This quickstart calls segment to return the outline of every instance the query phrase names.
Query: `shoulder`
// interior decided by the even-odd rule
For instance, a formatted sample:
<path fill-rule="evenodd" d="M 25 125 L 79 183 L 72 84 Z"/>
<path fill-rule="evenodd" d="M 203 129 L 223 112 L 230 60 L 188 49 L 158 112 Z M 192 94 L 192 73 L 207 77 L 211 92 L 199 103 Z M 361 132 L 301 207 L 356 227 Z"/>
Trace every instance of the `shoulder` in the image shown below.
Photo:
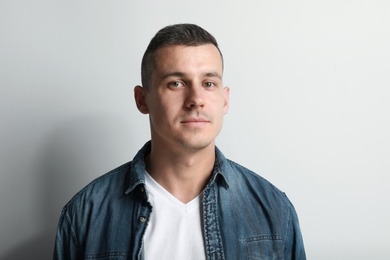
<path fill-rule="evenodd" d="M 99 203 L 104 199 L 110 199 L 113 197 L 120 196 L 120 194 L 125 194 L 126 180 L 131 167 L 131 162 L 128 162 L 120 166 L 93 180 L 76 194 L 73 197 L 63 208 L 63 212 L 71 210 L 77 208 L 84 208 L 94 204 Z"/>
<path fill-rule="evenodd" d="M 250 181 L 252 184 L 261 186 L 263 188 L 272 189 L 270 190 L 275 190 L 275 192 L 281 192 L 278 188 L 271 183 L 260 175 L 238 163 L 228 159 L 226 161 L 229 166 L 230 170 L 229 175 L 229 179 L 233 178 L 234 179 L 238 181 Z"/>
<path fill-rule="evenodd" d="M 97 178 L 90 183 L 76 194 L 63 208 L 58 225 L 57 236 L 58 243 L 69 243 L 65 241 L 71 241 L 74 246 L 80 248 L 85 246 L 87 241 L 91 242 L 90 250 L 100 247 L 102 243 L 101 236 L 102 232 L 109 235 L 118 226 L 118 220 L 122 220 L 123 226 L 130 226 L 131 218 L 120 219 L 130 211 L 133 205 L 134 197 L 125 193 L 127 187 L 132 163 L 129 162 Z M 114 233 L 117 235 L 121 234 L 125 236 L 127 235 L 126 230 L 121 233 L 120 232 Z M 104 232 L 101 230 L 104 223 Z M 109 219 L 114 221 L 106 221 Z"/>
<path fill-rule="evenodd" d="M 217 159 L 216 164 L 216 171 L 221 173 L 230 189 L 234 190 L 236 192 L 242 192 L 247 193 L 254 196 L 259 195 L 271 195 L 282 200 L 286 200 L 287 199 L 284 193 L 271 183 L 267 180 L 258 174 L 239 164 L 225 157 L 221 151 L 216 147 L 216 155 Z"/>
<path fill-rule="evenodd" d="M 289 207 L 292 206 L 291 203 L 284 192 L 282 191 L 270 182 L 258 174 L 251 170 L 231 160 L 227 159 L 226 158 L 226 162 L 229 166 L 224 169 L 227 169 L 227 175 L 229 186 L 232 190 L 241 190 L 241 192 L 245 192 L 249 198 L 251 197 L 257 200 L 260 200 L 268 204 L 274 204 L 274 203 Z"/>

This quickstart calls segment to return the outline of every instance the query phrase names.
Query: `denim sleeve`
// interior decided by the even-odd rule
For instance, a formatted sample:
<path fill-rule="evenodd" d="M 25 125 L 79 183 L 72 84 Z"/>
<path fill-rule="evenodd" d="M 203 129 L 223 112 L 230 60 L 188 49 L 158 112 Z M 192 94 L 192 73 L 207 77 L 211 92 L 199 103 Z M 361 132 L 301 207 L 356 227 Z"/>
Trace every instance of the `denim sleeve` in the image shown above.
<path fill-rule="evenodd" d="M 66 212 L 63 211 L 60 218 L 57 231 L 54 249 L 53 260 L 59 260 L 78 259 L 78 248 L 76 239 L 71 224 L 70 219 Z"/>
<path fill-rule="evenodd" d="M 285 255 L 284 259 L 295 260 L 306 260 L 306 256 L 302 237 L 297 214 L 292 204 L 291 207 L 291 212 L 290 214 L 288 227 L 287 234 L 285 242 Z"/>

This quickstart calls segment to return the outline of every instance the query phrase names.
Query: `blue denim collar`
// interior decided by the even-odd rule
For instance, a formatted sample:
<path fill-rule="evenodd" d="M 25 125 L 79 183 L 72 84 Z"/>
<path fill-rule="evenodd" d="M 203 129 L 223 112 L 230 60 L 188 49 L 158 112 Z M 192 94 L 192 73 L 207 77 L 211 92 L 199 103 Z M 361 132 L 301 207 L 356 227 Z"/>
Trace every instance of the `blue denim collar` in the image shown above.
<path fill-rule="evenodd" d="M 128 178 L 129 183 L 128 187 L 125 192 L 127 194 L 133 191 L 137 186 L 141 185 L 145 185 L 145 159 L 146 155 L 150 153 L 151 149 L 151 141 L 148 141 L 139 151 L 134 158 L 131 164 L 129 179 Z M 231 168 L 228 163 L 227 160 L 220 150 L 215 146 L 216 159 L 212 177 L 211 178 L 209 184 L 216 182 L 226 188 L 229 188 L 228 181 L 228 176 L 230 171 L 231 173 Z"/>
<path fill-rule="evenodd" d="M 131 164 L 129 176 L 129 185 L 126 191 L 124 192 L 127 194 L 133 191 L 137 186 L 141 185 L 145 186 L 145 174 L 144 174 L 146 170 L 145 159 L 146 155 L 150 153 L 151 149 L 151 141 L 148 141 L 138 152 L 133 159 L 132 163 Z"/>
<path fill-rule="evenodd" d="M 228 161 L 218 147 L 215 147 L 216 157 L 215 165 L 214 166 L 213 175 L 210 181 L 210 184 L 216 181 L 218 185 L 219 184 L 227 189 L 229 188 L 229 176 L 232 172 L 232 170 L 228 162 Z"/>

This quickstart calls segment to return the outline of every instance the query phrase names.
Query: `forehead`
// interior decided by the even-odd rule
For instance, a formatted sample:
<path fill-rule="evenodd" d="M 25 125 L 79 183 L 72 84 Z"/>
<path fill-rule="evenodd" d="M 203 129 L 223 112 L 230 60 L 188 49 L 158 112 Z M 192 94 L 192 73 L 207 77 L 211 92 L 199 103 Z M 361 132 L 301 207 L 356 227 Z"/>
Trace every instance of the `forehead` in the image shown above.
<path fill-rule="evenodd" d="M 222 57 L 218 49 L 212 44 L 206 44 L 202 45 L 195 46 L 177 45 L 172 45 L 163 47 L 156 51 L 154 61 L 155 69 L 156 71 L 175 70 L 208 69 L 218 70 L 217 71 L 222 74 L 223 66 Z"/>

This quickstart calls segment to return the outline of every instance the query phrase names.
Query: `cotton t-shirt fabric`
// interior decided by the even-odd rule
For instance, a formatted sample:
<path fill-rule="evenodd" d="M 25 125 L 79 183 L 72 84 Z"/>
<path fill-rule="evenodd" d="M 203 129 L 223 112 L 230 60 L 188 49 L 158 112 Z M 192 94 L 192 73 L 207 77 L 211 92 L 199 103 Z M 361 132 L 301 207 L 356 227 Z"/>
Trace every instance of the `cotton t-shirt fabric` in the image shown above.
<path fill-rule="evenodd" d="M 147 173 L 145 173 L 145 185 L 148 195 L 149 201 L 153 208 L 146 230 L 144 238 L 144 249 L 143 254 L 145 260 L 164 259 L 174 259 L 199 260 L 206 259 L 204 242 L 202 229 L 201 202 L 201 194 L 191 201 L 185 204 L 171 194 L 160 185 Z"/>

